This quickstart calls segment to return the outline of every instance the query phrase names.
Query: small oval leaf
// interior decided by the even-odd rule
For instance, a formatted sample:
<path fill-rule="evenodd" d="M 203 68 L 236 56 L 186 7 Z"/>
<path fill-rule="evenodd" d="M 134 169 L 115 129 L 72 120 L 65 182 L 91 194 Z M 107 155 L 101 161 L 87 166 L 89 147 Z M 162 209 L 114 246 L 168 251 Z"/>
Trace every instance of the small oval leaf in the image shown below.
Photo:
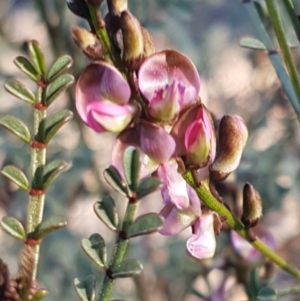
<path fill-rule="evenodd" d="M 72 75 L 68 74 L 63 74 L 58 77 L 47 87 L 46 96 L 46 101 L 45 105 L 49 106 L 60 94 L 64 91 L 74 82 L 74 78 Z"/>
<path fill-rule="evenodd" d="M 14 166 L 10 165 L 6 166 L 5 166 L 3 170 L 1 172 L 3 176 L 4 176 L 11 181 L 20 188 L 26 191 L 28 191 L 29 187 L 29 183 L 27 178 L 23 172 L 21 170 Z"/>
<path fill-rule="evenodd" d="M 140 167 L 139 158 L 139 152 L 136 148 L 132 147 L 129 147 L 125 150 L 124 155 L 123 161 L 124 167 L 124 173 L 130 190 L 135 192 L 137 188 L 138 184 Z"/>
<path fill-rule="evenodd" d="M 46 77 L 47 82 L 51 82 L 56 78 L 67 70 L 72 66 L 73 62 L 72 58 L 70 56 L 66 55 L 59 57 L 52 65 L 49 70 Z"/>
<path fill-rule="evenodd" d="M 127 238 L 148 234 L 155 232 L 161 228 L 163 224 L 164 221 L 162 217 L 156 213 L 149 213 L 138 217 L 126 230 Z"/>
<path fill-rule="evenodd" d="M 46 189 L 54 180 L 57 176 L 67 169 L 68 165 L 65 161 L 59 160 L 55 160 L 46 165 L 43 172 L 43 183 L 41 188 L 44 189 Z"/>
<path fill-rule="evenodd" d="M 29 53 L 33 61 L 35 68 L 39 75 L 44 75 L 45 73 L 46 68 L 44 56 L 37 41 L 33 40 L 29 42 Z"/>
<path fill-rule="evenodd" d="M 139 200 L 155 191 L 156 190 L 160 188 L 161 182 L 158 178 L 154 177 L 146 177 L 141 180 L 139 184 L 136 192 L 137 196 L 137 200 L 138 198 Z"/>
<path fill-rule="evenodd" d="M 6 217 L 3 217 L 0 223 L 2 228 L 11 236 L 20 240 L 24 240 L 26 236 L 25 231 L 23 226 L 16 218 L 8 216 L 4 216 Z"/>
<path fill-rule="evenodd" d="M 104 196 L 101 202 L 96 202 L 94 205 L 94 210 L 99 219 L 111 229 L 115 231 L 117 229 L 118 225 L 118 216 L 115 205 L 114 200 L 109 196 Z"/>
<path fill-rule="evenodd" d="M 43 135 L 45 136 L 44 141 L 46 143 L 48 143 L 63 125 L 73 118 L 73 114 L 71 111 L 67 110 L 62 110 L 64 111 L 60 111 L 51 116 L 46 122 L 45 134 Z"/>
<path fill-rule="evenodd" d="M 24 73 L 31 79 L 36 82 L 39 80 L 39 75 L 37 71 L 30 61 L 27 58 L 20 56 L 14 60 L 15 65 Z"/>
<path fill-rule="evenodd" d="M 67 224 L 67 222 L 65 218 L 61 216 L 54 216 L 44 221 L 38 226 L 34 232 L 29 234 L 30 239 L 31 238 L 40 239 L 47 235 L 55 230 L 65 227 Z"/>
<path fill-rule="evenodd" d="M 31 104 L 33 104 L 35 101 L 35 95 L 27 88 L 20 82 L 17 80 L 13 79 L 5 83 L 5 89 L 10 93 L 16 97 L 22 100 Z"/>
<path fill-rule="evenodd" d="M 108 184 L 110 184 L 112 188 L 113 188 L 118 192 L 124 196 L 127 196 L 128 192 L 128 190 L 127 186 L 125 182 L 118 171 L 114 166 L 110 166 L 109 168 L 105 169 L 103 173 L 104 177 Z"/>
<path fill-rule="evenodd" d="M 101 235 L 96 233 L 90 236 L 89 239 L 84 238 L 81 242 L 82 247 L 85 252 L 90 258 L 90 259 L 100 267 L 102 268 L 105 267 L 107 256 L 105 242 Z"/>
<path fill-rule="evenodd" d="M 251 37 L 245 37 L 241 39 L 239 43 L 241 47 L 248 48 L 256 50 L 266 50 L 266 48 L 264 44 L 259 40 Z"/>
<path fill-rule="evenodd" d="M 119 278 L 132 277 L 140 274 L 143 269 L 143 267 L 141 263 L 137 260 L 133 259 L 127 259 L 129 260 L 124 260 L 117 268 L 112 271 L 112 277 L 115 278 Z"/>
<path fill-rule="evenodd" d="M 90 275 L 84 279 L 75 278 L 74 281 L 75 290 L 82 301 L 95 301 L 95 292 L 96 278 L 94 275 Z"/>
<path fill-rule="evenodd" d="M 272 301 L 277 299 L 277 291 L 270 287 L 264 287 L 258 291 L 257 300 L 260 301 Z"/>
<path fill-rule="evenodd" d="M 1 118 L 0 119 L 0 125 L 24 141 L 28 143 L 30 142 L 30 134 L 29 130 L 25 124 L 19 119 L 13 116 L 8 115 Z"/>
<path fill-rule="evenodd" d="M 34 294 L 30 300 L 31 301 L 38 301 L 46 297 L 47 295 L 48 297 L 49 291 L 43 288 L 39 289 L 34 293 Z"/>

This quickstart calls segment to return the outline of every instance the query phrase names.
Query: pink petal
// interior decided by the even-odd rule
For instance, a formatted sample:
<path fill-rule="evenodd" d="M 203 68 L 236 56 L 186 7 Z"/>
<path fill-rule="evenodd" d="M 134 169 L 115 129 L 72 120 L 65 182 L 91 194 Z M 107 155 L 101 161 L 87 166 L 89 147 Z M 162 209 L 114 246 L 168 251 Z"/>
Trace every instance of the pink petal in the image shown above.
<path fill-rule="evenodd" d="M 179 209 L 183 209 L 189 207 L 190 201 L 189 203 L 189 199 L 186 182 L 183 178 L 177 171 L 178 167 L 177 163 L 174 158 L 168 162 L 162 165 L 158 168 L 157 173 L 158 177 L 162 180 L 163 184 L 161 191 L 164 203 L 168 204 L 169 203 L 175 205 Z"/>
<path fill-rule="evenodd" d="M 87 113 L 88 115 L 87 107 L 90 103 L 102 101 L 107 100 L 111 101 L 117 104 L 124 104 L 128 103 L 131 93 L 130 88 L 128 84 L 119 71 L 114 67 L 104 62 L 94 62 L 85 68 L 78 80 L 76 86 L 76 106 L 79 114 L 83 121 L 87 123 Z"/>
<path fill-rule="evenodd" d="M 153 123 L 151 123 L 146 121 L 142 121 L 136 126 L 140 126 L 140 146 L 143 152 L 149 156 L 152 159 L 158 163 L 164 163 L 168 161 L 173 154 L 175 149 L 175 143 L 173 138 L 161 127 Z"/>
<path fill-rule="evenodd" d="M 195 234 L 188 240 L 186 245 L 189 253 L 194 257 L 200 259 L 208 259 L 214 256 L 216 246 L 216 242 L 214 233 L 213 222 L 213 214 L 208 214 L 202 216 L 195 221 L 194 226 L 194 230 Z"/>
<path fill-rule="evenodd" d="M 138 83 L 140 90 L 146 99 L 150 101 L 156 96 L 156 92 L 160 90 L 164 90 L 167 85 L 171 85 L 175 81 L 181 84 L 184 89 L 183 105 L 184 105 L 193 101 L 197 98 L 200 88 L 200 79 L 195 66 L 186 56 L 178 52 L 171 50 L 166 50 L 154 54 L 148 57 L 143 63 L 139 70 L 138 77 Z"/>
<path fill-rule="evenodd" d="M 171 204 L 168 204 L 161 210 L 160 215 L 164 217 L 165 219 L 163 227 L 159 232 L 160 234 L 168 236 L 171 235 L 175 235 L 179 233 L 188 227 L 194 222 L 195 218 L 195 216 L 192 210 L 188 209 L 182 210 L 177 209 L 176 207 Z"/>

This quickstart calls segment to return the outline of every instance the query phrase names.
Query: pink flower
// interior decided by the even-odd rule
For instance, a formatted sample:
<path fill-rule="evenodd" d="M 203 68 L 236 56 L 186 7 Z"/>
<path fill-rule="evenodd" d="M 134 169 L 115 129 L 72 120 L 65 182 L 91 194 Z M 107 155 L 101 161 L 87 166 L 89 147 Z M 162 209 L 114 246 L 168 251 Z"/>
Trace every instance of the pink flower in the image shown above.
<path fill-rule="evenodd" d="M 140 121 L 136 123 L 134 127 L 129 128 L 122 132 L 116 139 L 113 147 L 111 163 L 113 165 L 122 173 L 123 159 L 123 153 L 128 146 L 133 146 L 137 148 L 141 151 L 140 156 L 140 177 L 143 177 L 157 170 L 158 166 L 167 162 L 173 154 L 175 149 L 175 143 L 173 138 L 160 126 L 141 119 Z"/>
<path fill-rule="evenodd" d="M 214 229 L 214 217 L 212 213 L 202 214 L 202 216 L 196 220 L 193 226 L 193 235 L 187 242 L 186 246 L 189 253 L 194 257 L 200 259 L 207 259 L 212 258 L 215 252 L 216 244 Z"/>
<path fill-rule="evenodd" d="M 196 100 L 198 96 L 200 88 L 200 79 L 197 71 L 193 63 L 184 55 L 178 52 L 170 50 L 166 50 L 150 56 L 144 61 L 139 70 L 138 77 L 138 82 L 139 88 L 144 97 L 148 100 L 148 105 L 149 115 L 154 119 L 160 122 L 166 123 L 170 123 L 176 119 L 181 109 Z"/>
<path fill-rule="evenodd" d="M 86 67 L 79 79 L 76 86 L 76 107 L 79 115 L 84 122 L 95 131 L 100 133 L 107 131 L 115 133 L 118 133 L 124 130 L 131 122 L 137 111 L 137 106 L 129 103 L 131 92 L 130 87 L 119 71 L 114 67 L 104 62 L 95 62 Z"/>
<path fill-rule="evenodd" d="M 208 111 L 201 105 L 197 111 L 196 120 L 189 125 L 185 132 L 185 138 L 184 142 L 187 153 L 187 158 L 188 164 L 199 168 L 208 165 L 209 161 L 213 160 L 215 153 L 214 145 L 214 141 L 213 129 L 208 115 Z"/>

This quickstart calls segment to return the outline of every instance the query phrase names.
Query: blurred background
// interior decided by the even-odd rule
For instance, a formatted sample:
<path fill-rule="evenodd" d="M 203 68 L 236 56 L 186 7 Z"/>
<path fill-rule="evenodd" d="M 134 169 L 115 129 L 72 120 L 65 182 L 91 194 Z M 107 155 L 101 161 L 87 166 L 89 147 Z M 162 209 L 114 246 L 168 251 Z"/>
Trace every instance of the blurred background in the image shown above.
<path fill-rule="evenodd" d="M 300 267 L 300 243 L 299 170 L 300 140 L 297 120 L 266 54 L 239 47 L 239 38 L 254 35 L 251 22 L 242 4 L 236 0 L 128 0 L 131 11 L 152 34 L 157 50 L 168 48 L 176 49 L 188 55 L 196 65 L 202 80 L 201 97 L 218 121 L 224 114 L 236 114 L 243 117 L 248 127 L 250 135 L 241 163 L 236 173 L 217 189 L 237 214 L 241 214 L 241 191 L 245 182 L 251 182 L 262 195 L 264 210 L 264 216 L 257 231 L 269 231 L 275 239 L 277 251 L 295 266 Z M 119 212 L 123 213 L 125 202 L 103 182 L 102 171 L 109 165 L 111 148 L 115 136 L 108 134 L 97 135 L 79 121 L 74 108 L 74 85 L 50 107 L 50 114 L 66 107 L 74 112 L 75 119 L 63 127 L 47 149 L 47 161 L 60 158 L 70 163 L 70 169 L 58 178 L 46 194 L 45 218 L 55 215 L 64 215 L 68 221 L 68 226 L 46 237 L 42 243 L 38 277 L 40 284 L 51 292 L 45 300 L 79 300 L 73 288 L 73 277 L 84 277 L 92 273 L 100 280 L 103 275 L 81 250 L 80 240 L 96 232 L 104 236 L 110 251 L 115 237 L 96 217 L 92 208 L 93 204 L 105 194 L 111 193 L 115 198 Z M 118 280 L 115 287 L 114 297 L 144 301 L 196 301 L 215 292 L 215 299 L 203 299 L 212 301 L 223 300 L 238 301 L 247 300 L 255 274 L 272 280 L 272 287 L 281 288 L 295 284 L 295 279 L 276 268 L 263 262 L 252 264 L 236 253 L 231 245 L 229 229 L 225 229 L 217 239 L 217 251 L 215 257 L 208 261 L 198 261 L 187 256 L 185 242 L 190 233 L 190 229 L 175 237 L 168 238 L 156 234 L 146 237 L 133 239 L 128 252 L 144 264 L 144 271 L 139 278 Z M 13 65 L 13 59 L 19 55 L 27 55 L 26 41 L 37 39 L 45 55 L 48 66 L 60 54 L 69 54 L 75 59 L 71 72 L 77 78 L 88 62 L 72 40 L 70 33 L 70 25 L 78 25 L 88 28 L 88 24 L 71 13 L 63 0 L 1 0 L 0 5 L 0 117 L 9 114 L 17 116 L 30 125 L 32 120 L 31 111 L 27 105 L 15 99 L 4 90 L 4 83 L 11 78 L 16 78 L 34 90 L 34 85 Z M 0 128 L 0 165 L 14 164 L 28 173 L 30 156 L 30 149 L 16 138 Z M 0 182 L 0 216 L 11 215 L 26 223 L 27 195 L 1 177 Z M 23 245 L 0 231 L 0 257 L 7 262 L 12 273 L 16 273 L 18 268 L 17 258 Z M 160 194 L 156 192 L 140 204 L 139 213 L 152 211 L 158 212 L 162 206 Z M 291 45 L 298 45 L 297 39 L 290 28 L 289 23 L 285 22 Z M 288 296 L 283 300 L 299 300 L 299 296 Z M 295 49 L 295 61 L 298 54 Z"/>

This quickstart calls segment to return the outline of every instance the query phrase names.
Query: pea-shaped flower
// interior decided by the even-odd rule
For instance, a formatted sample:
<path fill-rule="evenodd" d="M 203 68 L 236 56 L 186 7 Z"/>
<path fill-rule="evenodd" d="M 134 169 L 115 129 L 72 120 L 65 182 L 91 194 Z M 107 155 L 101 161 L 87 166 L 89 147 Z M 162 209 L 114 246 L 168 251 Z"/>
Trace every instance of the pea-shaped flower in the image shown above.
<path fill-rule="evenodd" d="M 114 67 L 104 62 L 95 62 L 86 67 L 79 79 L 76 86 L 76 107 L 79 115 L 84 122 L 95 131 L 100 133 L 108 131 L 109 132 L 118 133 L 124 130 L 131 122 L 137 111 L 136 105 L 129 103 L 131 92 L 129 85 L 120 72 Z"/>
<path fill-rule="evenodd" d="M 198 96 L 200 88 L 200 79 L 197 71 L 193 63 L 184 55 L 178 52 L 170 50 L 167 50 L 153 54 L 144 61 L 139 70 L 138 77 L 138 83 L 140 91 L 148 102 L 148 112 L 151 118 L 159 122 L 170 124 L 176 119 L 181 109 L 187 105 L 194 102 Z"/>

